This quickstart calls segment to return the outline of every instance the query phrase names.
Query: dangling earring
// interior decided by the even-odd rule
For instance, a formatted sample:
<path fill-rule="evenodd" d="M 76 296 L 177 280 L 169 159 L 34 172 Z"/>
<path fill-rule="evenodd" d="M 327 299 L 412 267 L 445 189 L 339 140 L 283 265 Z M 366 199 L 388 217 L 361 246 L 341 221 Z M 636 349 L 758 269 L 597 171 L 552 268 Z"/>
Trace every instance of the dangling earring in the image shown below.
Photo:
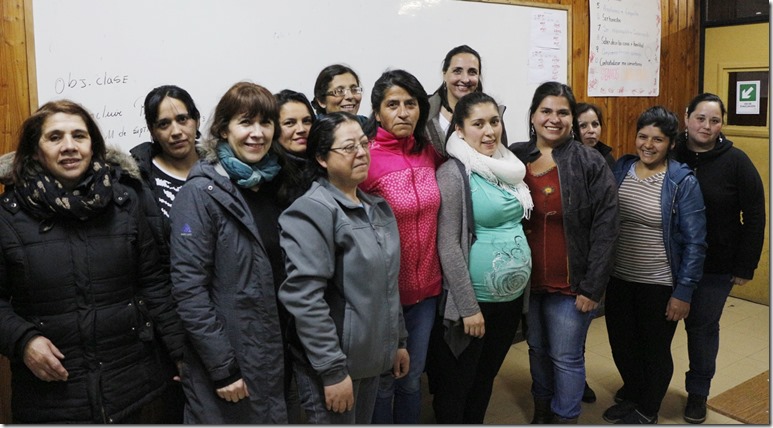
<path fill-rule="evenodd" d="M 536 134 L 536 132 L 533 124 L 530 124 L 530 130 L 529 128 L 530 137 L 534 137 Z"/>
<path fill-rule="evenodd" d="M 576 137 L 574 130 L 571 131 L 571 137 L 573 141 L 574 139 L 575 141 Z"/>

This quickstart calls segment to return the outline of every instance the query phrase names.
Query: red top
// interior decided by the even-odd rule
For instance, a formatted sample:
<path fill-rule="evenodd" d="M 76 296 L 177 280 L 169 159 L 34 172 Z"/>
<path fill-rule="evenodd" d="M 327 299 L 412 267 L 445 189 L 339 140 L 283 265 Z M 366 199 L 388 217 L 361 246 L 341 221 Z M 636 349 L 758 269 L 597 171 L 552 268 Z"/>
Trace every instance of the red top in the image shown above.
<path fill-rule="evenodd" d="M 554 167 L 539 175 L 533 175 L 530 163 L 524 180 L 530 189 L 534 205 L 527 227 L 526 236 L 531 249 L 532 259 L 531 290 L 536 293 L 555 292 L 570 295 L 576 295 L 570 289 L 568 270 L 568 262 L 563 223 L 563 216 L 558 169 Z"/>

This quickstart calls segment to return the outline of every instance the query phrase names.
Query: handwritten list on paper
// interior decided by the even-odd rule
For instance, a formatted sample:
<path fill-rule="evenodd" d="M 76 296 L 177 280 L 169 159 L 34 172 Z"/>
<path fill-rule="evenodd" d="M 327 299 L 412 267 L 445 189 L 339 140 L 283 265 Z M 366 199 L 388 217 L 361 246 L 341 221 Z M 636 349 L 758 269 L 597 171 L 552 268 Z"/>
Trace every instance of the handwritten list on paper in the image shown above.
<path fill-rule="evenodd" d="M 590 0 L 590 45 L 588 79 L 588 95 L 597 97 L 630 96 L 653 97 L 659 95 L 659 82 L 661 39 L 661 17 L 660 0 L 637 1 L 621 0 Z"/>
<path fill-rule="evenodd" d="M 528 67 L 528 73 L 529 83 L 541 83 L 547 81 L 557 81 L 567 83 L 567 59 L 560 55 L 567 42 L 567 29 L 565 28 L 566 12 L 557 10 L 540 10 L 532 13 L 530 33 L 530 43 Z"/>

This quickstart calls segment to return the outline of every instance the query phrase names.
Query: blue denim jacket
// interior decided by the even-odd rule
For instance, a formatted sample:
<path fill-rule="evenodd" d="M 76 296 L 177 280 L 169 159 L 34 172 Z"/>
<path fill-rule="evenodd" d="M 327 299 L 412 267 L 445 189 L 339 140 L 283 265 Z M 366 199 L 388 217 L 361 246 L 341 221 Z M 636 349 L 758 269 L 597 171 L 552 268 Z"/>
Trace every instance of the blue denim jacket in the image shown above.
<path fill-rule="evenodd" d="M 686 165 L 669 159 L 661 196 L 661 213 L 663 221 L 663 233 L 665 250 L 671 269 L 674 286 L 673 297 L 689 303 L 695 288 L 702 277 L 706 248 L 706 230 L 705 207 L 698 182 L 691 169 Z M 632 164 L 639 160 L 638 156 L 628 154 L 622 157 L 614 164 L 613 173 L 619 188 Z"/>

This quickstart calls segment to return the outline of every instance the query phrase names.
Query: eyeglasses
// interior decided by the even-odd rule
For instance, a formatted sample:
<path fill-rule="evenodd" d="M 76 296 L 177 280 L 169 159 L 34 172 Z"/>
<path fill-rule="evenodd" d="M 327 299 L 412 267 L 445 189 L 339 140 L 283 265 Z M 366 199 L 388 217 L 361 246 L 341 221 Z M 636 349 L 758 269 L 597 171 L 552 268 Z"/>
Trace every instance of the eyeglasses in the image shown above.
<path fill-rule="evenodd" d="M 179 114 L 172 119 L 180 125 L 184 125 L 193 118 L 188 114 Z M 155 128 L 162 130 L 167 129 L 171 124 L 173 120 L 167 119 L 162 119 L 155 123 Z"/>
<path fill-rule="evenodd" d="M 340 151 L 346 155 L 350 155 L 356 153 L 358 148 L 362 148 L 366 153 L 370 147 L 370 140 L 359 143 L 350 144 L 343 147 L 334 148 L 330 148 L 330 151 Z"/>
<path fill-rule="evenodd" d="M 331 91 L 325 93 L 325 95 L 339 97 L 343 97 L 348 92 L 353 95 L 357 95 L 362 94 L 364 88 L 360 87 L 355 87 L 347 88 L 339 87 Z"/>

